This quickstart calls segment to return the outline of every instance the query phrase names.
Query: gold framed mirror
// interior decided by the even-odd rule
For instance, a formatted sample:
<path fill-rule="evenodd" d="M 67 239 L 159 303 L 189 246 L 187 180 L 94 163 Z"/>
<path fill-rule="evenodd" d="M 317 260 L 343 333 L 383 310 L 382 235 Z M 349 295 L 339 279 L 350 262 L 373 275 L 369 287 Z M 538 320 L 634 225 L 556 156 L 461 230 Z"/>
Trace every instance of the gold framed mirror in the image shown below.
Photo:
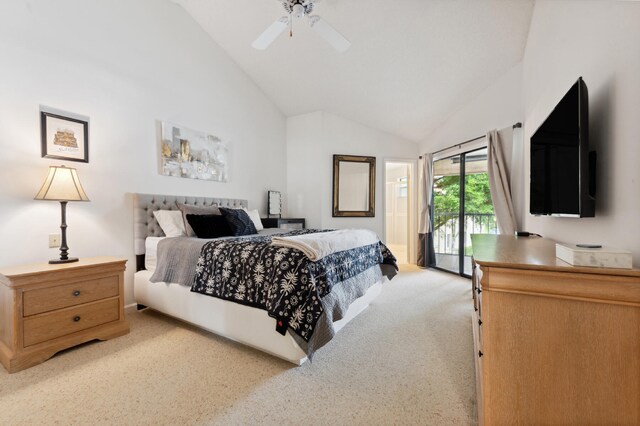
<path fill-rule="evenodd" d="M 375 217 L 375 199 L 376 157 L 344 155 L 333 155 L 333 217 Z"/>

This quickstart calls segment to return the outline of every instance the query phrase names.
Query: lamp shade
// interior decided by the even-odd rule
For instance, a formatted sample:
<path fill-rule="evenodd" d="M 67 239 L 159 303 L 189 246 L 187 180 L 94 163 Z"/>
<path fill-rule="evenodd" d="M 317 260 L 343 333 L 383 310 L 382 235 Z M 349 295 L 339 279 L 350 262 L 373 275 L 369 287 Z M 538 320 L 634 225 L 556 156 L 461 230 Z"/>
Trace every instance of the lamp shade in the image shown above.
<path fill-rule="evenodd" d="M 76 169 L 63 166 L 50 166 L 48 175 L 44 183 L 34 199 L 39 200 L 62 201 L 90 201 L 83 189 L 78 177 Z"/>

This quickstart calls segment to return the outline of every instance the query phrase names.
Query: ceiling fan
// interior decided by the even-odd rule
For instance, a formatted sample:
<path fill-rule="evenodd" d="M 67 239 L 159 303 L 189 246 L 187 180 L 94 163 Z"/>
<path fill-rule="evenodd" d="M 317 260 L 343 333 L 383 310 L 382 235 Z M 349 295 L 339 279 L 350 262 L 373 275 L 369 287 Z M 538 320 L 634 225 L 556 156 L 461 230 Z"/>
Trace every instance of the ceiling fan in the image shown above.
<path fill-rule="evenodd" d="M 315 7 L 315 3 L 321 0 L 276 0 L 281 2 L 288 15 L 280 18 L 265 30 L 252 44 L 255 49 L 262 50 L 266 49 L 288 26 L 290 30 L 289 33 L 291 38 L 293 35 L 293 20 L 307 17 L 309 25 L 315 31 L 339 52 L 344 52 L 350 47 L 351 43 L 330 25 L 317 15 L 311 15 Z"/>

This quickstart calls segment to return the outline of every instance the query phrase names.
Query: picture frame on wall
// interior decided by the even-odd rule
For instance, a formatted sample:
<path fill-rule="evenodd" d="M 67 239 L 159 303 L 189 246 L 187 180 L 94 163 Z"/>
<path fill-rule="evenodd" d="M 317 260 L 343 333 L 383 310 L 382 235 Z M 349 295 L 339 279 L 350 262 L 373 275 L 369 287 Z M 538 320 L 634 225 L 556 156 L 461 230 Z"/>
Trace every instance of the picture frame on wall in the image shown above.
<path fill-rule="evenodd" d="M 89 163 L 88 148 L 88 121 L 52 113 L 45 111 L 41 111 L 41 141 L 42 157 L 62 160 Z"/>
<path fill-rule="evenodd" d="M 161 120 L 160 124 L 161 154 L 161 164 L 160 173 L 165 176 L 204 180 L 220 182 L 228 182 L 230 165 L 229 156 L 229 144 L 227 140 L 207 132 L 191 129 L 184 126 Z"/>

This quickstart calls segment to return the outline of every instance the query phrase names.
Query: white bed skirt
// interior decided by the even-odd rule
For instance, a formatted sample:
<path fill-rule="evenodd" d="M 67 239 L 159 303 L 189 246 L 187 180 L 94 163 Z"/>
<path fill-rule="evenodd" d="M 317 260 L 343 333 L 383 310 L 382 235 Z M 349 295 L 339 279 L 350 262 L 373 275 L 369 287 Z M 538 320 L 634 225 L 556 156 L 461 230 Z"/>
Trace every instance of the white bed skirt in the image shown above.
<path fill-rule="evenodd" d="M 275 331 L 276 321 L 263 310 L 192 292 L 189 287 L 173 283 L 150 283 L 149 278 L 153 275 L 151 271 L 144 270 L 135 273 L 134 292 L 136 302 L 163 313 L 205 329 L 219 335 L 255 348 L 298 365 L 304 363 L 308 358 L 288 332 L 283 336 Z M 334 328 L 336 332 L 365 309 L 381 292 L 383 279 L 369 288 L 367 293 L 353 302 L 342 320 L 334 322 Z"/>

